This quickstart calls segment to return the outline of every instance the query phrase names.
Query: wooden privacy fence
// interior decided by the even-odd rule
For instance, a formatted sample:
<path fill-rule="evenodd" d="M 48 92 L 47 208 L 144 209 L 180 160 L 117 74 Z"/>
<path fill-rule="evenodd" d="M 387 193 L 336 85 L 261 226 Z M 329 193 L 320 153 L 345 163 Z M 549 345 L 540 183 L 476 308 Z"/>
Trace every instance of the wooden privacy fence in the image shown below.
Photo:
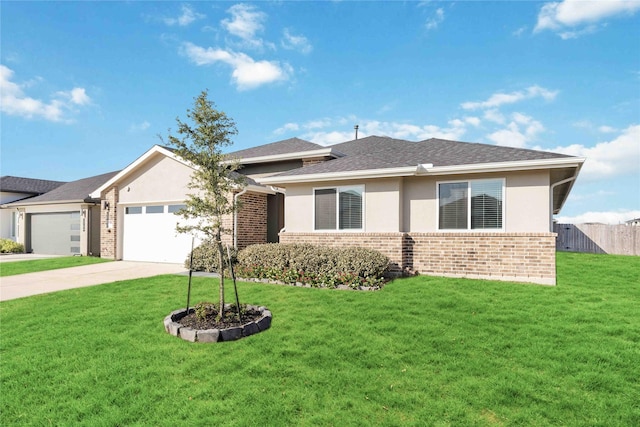
<path fill-rule="evenodd" d="M 614 254 L 625 255 L 640 255 L 640 226 L 620 225 L 590 224 L 554 224 L 554 231 L 558 234 L 556 242 L 556 250 L 561 251 Z"/>

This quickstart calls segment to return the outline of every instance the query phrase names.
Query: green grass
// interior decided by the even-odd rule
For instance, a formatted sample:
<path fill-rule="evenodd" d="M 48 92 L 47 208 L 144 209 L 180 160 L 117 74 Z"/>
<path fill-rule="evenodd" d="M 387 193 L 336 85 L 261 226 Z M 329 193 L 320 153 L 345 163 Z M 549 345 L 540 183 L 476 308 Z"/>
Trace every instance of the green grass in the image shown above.
<path fill-rule="evenodd" d="M 238 288 L 243 302 L 266 305 L 275 313 L 271 330 L 234 342 L 211 344 L 188 343 L 164 333 L 162 319 L 171 311 L 185 305 L 187 278 L 167 276 L 83 288 L 0 303 L 1 344 L 0 349 L 1 425 L 176 426 L 181 425 L 221 425 L 448 426 L 532 425 L 537 426 L 640 426 L 640 257 L 559 253 L 557 287 L 422 277 L 394 281 L 377 293 L 295 288 L 275 285 L 241 283 Z M 195 278 L 192 301 L 216 300 L 216 279 Z"/>
<path fill-rule="evenodd" d="M 71 256 L 69 257 L 61 257 L 41 259 L 25 261 L 7 262 L 0 263 L 0 277 L 16 275 L 35 272 L 66 268 L 86 265 L 100 263 L 110 261 L 102 258 L 83 256 Z"/>

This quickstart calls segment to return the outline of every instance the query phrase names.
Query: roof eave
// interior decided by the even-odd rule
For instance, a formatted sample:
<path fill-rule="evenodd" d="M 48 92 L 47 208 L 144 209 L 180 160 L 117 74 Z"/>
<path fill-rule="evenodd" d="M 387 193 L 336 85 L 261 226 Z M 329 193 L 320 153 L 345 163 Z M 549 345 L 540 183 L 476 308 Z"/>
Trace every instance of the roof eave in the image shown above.
<path fill-rule="evenodd" d="M 240 157 L 236 159 L 242 164 L 247 164 L 266 163 L 280 161 L 295 160 L 322 157 L 327 157 L 336 158 L 343 157 L 345 155 L 332 148 L 327 148 L 323 149 L 288 153 L 286 153 L 275 155 L 260 156 L 244 158 Z M 234 160 L 231 160 L 227 163 L 230 163 Z"/>
<path fill-rule="evenodd" d="M 467 173 L 478 173 L 501 172 L 560 168 L 575 167 L 579 169 L 586 159 L 577 157 L 565 157 L 550 159 L 516 161 L 461 165 L 426 167 L 418 167 L 418 175 L 445 175 Z"/>
<path fill-rule="evenodd" d="M 80 199 L 58 200 L 41 201 L 29 202 L 20 202 L 20 201 L 4 204 L 0 207 L 5 208 L 16 208 L 32 206 L 54 205 L 67 204 L 99 204 L 99 199 L 89 198 L 85 199 Z"/>
<path fill-rule="evenodd" d="M 330 181 L 344 180 L 382 178 L 406 176 L 415 175 L 417 167 L 415 166 L 380 169 L 376 169 L 330 173 L 322 173 L 301 175 L 283 176 L 272 176 L 260 178 L 253 178 L 257 181 L 262 184 L 270 185 L 292 183 L 300 183 Z"/>

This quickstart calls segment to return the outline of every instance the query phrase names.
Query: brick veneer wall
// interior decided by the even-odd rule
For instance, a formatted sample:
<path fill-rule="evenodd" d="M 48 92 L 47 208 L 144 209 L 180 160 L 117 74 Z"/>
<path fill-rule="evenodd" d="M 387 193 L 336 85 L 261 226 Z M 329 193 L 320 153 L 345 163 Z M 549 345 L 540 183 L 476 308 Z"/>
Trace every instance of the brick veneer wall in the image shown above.
<path fill-rule="evenodd" d="M 237 214 L 238 218 L 237 224 L 238 228 L 237 239 L 238 249 L 242 249 L 250 245 L 265 243 L 267 242 L 267 194 L 262 194 L 249 192 L 240 196 L 241 207 Z"/>
<path fill-rule="evenodd" d="M 389 257 L 392 263 L 392 274 L 408 270 L 430 275 L 475 278 L 536 283 L 550 285 L 556 284 L 555 254 L 555 233 L 290 233 L 280 233 L 280 243 L 307 243 L 334 247 L 359 246 L 378 250 Z"/>
<path fill-rule="evenodd" d="M 101 258 L 113 259 L 117 259 L 117 234 L 118 226 L 117 209 L 117 204 L 119 200 L 119 192 L 117 187 L 112 187 L 106 191 L 105 195 L 101 200 L 104 206 L 105 200 L 109 205 L 108 209 L 101 209 L 100 234 L 100 254 Z M 112 224 L 111 228 L 107 228 L 107 220 Z"/>
<path fill-rule="evenodd" d="M 405 236 L 404 253 L 404 262 L 406 267 L 424 274 L 460 277 L 477 278 L 536 283 L 550 285 L 556 285 L 555 250 L 556 233 L 410 233 Z"/>

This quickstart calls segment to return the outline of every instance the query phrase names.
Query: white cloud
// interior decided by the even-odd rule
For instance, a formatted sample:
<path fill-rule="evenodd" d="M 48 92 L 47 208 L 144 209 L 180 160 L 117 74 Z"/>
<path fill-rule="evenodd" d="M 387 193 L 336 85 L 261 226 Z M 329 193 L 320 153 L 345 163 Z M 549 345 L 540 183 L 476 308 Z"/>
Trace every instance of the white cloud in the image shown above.
<path fill-rule="evenodd" d="M 626 129 L 617 137 L 610 141 L 599 142 L 594 147 L 587 147 L 583 145 L 576 144 L 564 147 L 558 147 L 550 151 L 565 154 L 587 158 L 580 174 L 580 179 L 588 181 L 622 175 L 633 174 L 640 177 L 640 125 L 632 125 Z"/>
<path fill-rule="evenodd" d="M 172 26 L 176 25 L 181 26 L 187 26 L 196 20 L 201 19 L 205 17 L 205 15 L 194 11 L 192 7 L 187 4 L 181 5 L 182 14 L 176 18 L 163 18 L 163 22 L 167 25 Z"/>
<path fill-rule="evenodd" d="M 354 116 L 334 118 L 324 118 L 301 123 L 288 123 L 273 132 L 278 135 L 291 131 L 303 131 L 302 138 L 324 145 L 329 145 L 354 139 L 355 133 L 352 125 L 359 124 L 358 136 L 361 138 L 372 135 L 387 136 L 400 139 L 417 140 L 422 140 L 430 138 L 458 139 L 466 132 L 467 120 L 454 119 L 448 122 L 448 126 L 444 127 L 433 125 L 417 125 L 408 123 L 358 119 Z M 339 128 L 348 130 L 335 130 Z"/>
<path fill-rule="evenodd" d="M 283 31 L 283 38 L 281 42 L 282 47 L 286 49 L 292 50 L 296 50 L 304 54 L 310 53 L 313 49 L 311 44 L 305 36 L 301 35 L 295 35 L 290 32 L 290 30 L 285 28 Z"/>
<path fill-rule="evenodd" d="M 506 120 L 503 114 L 501 113 L 496 109 L 489 109 L 484 112 L 484 118 L 492 122 L 500 124 L 504 124 Z"/>
<path fill-rule="evenodd" d="M 640 210 L 620 210 L 616 211 L 594 212 L 590 211 L 576 216 L 560 216 L 556 217 L 557 222 L 563 224 L 601 223 L 606 224 L 621 224 L 629 220 L 640 217 Z"/>
<path fill-rule="evenodd" d="M 526 26 L 523 26 L 512 32 L 512 35 L 519 37 L 525 32 L 527 28 Z"/>
<path fill-rule="evenodd" d="M 151 125 L 148 121 L 142 121 L 144 122 L 133 124 L 131 125 L 129 129 L 130 132 L 138 132 L 147 130 Z"/>
<path fill-rule="evenodd" d="M 545 30 L 557 31 L 560 36 L 564 39 L 574 38 L 584 34 L 592 32 L 597 29 L 596 23 L 608 18 L 620 15 L 633 15 L 636 11 L 640 10 L 640 2 L 636 1 L 622 0 L 592 1 L 570 0 L 565 0 L 561 2 L 547 3 L 543 5 L 539 13 L 537 22 L 534 32 Z M 585 28 L 574 30 L 573 27 L 586 26 Z"/>
<path fill-rule="evenodd" d="M 512 104 L 523 100 L 537 98 L 542 98 L 547 101 L 552 101 L 558 93 L 558 91 L 552 91 L 542 87 L 535 85 L 527 88 L 523 91 L 517 91 L 509 93 L 496 93 L 490 96 L 486 101 L 472 102 L 465 102 L 461 104 L 462 108 L 467 110 L 484 109 L 495 109 L 506 104 Z"/>
<path fill-rule="evenodd" d="M 429 30 L 433 30 L 437 29 L 440 24 L 444 21 L 444 11 L 442 8 L 438 8 L 431 17 L 428 18 L 426 22 L 425 27 Z"/>
<path fill-rule="evenodd" d="M 287 123 L 281 127 L 277 129 L 273 132 L 274 134 L 279 135 L 287 132 L 298 131 L 300 128 L 298 124 L 294 123 Z"/>
<path fill-rule="evenodd" d="M 517 112 L 512 114 L 512 121 L 508 124 L 506 129 L 501 129 L 486 136 L 492 141 L 498 145 L 503 146 L 507 146 L 519 148 L 525 148 L 533 140 L 538 136 L 537 135 L 545 130 L 544 126 L 538 121 L 529 116 Z"/>
<path fill-rule="evenodd" d="M 187 42 L 183 43 L 181 51 L 194 63 L 200 66 L 213 64 L 217 62 L 221 62 L 231 66 L 233 68 L 232 77 L 238 89 L 241 90 L 253 89 L 262 85 L 279 81 L 287 80 L 294 71 L 287 63 L 281 64 L 277 61 L 255 60 L 244 53 L 214 48 L 204 48 Z"/>
<path fill-rule="evenodd" d="M 264 30 L 264 23 L 268 16 L 263 12 L 259 11 L 255 6 L 241 3 L 230 7 L 227 11 L 231 15 L 231 19 L 224 19 L 220 22 L 222 26 L 231 34 L 243 40 L 244 46 L 252 48 L 262 48 L 264 44 L 263 40 L 256 35 Z"/>
<path fill-rule="evenodd" d="M 614 128 L 609 126 L 604 125 L 599 127 L 598 126 L 598 131 L 602 133 L 614 133 L 618 131 L 618 130 Z"/>
<path fill-rule="evenodd" d="M 38 117 L 47 120 L 55 122 L 72 122 L 66 115 L 70 112 L 74 111 L 74 107 L 87 105 L 91 103 L 91 99 L 86 93 L 85 89 L 77 87 L 69 91 L 60 91 L 55 93 L 54 98 L 48 102 L 33 98 L 25 95 L 23 88 L 27 88 L 33 86 L 33 81 L 21 85 L 12 81 L 14 75 L 14 71 L 4 65 L 0 65 L 0 110 L 6 114 L 30 118 Z"/>

